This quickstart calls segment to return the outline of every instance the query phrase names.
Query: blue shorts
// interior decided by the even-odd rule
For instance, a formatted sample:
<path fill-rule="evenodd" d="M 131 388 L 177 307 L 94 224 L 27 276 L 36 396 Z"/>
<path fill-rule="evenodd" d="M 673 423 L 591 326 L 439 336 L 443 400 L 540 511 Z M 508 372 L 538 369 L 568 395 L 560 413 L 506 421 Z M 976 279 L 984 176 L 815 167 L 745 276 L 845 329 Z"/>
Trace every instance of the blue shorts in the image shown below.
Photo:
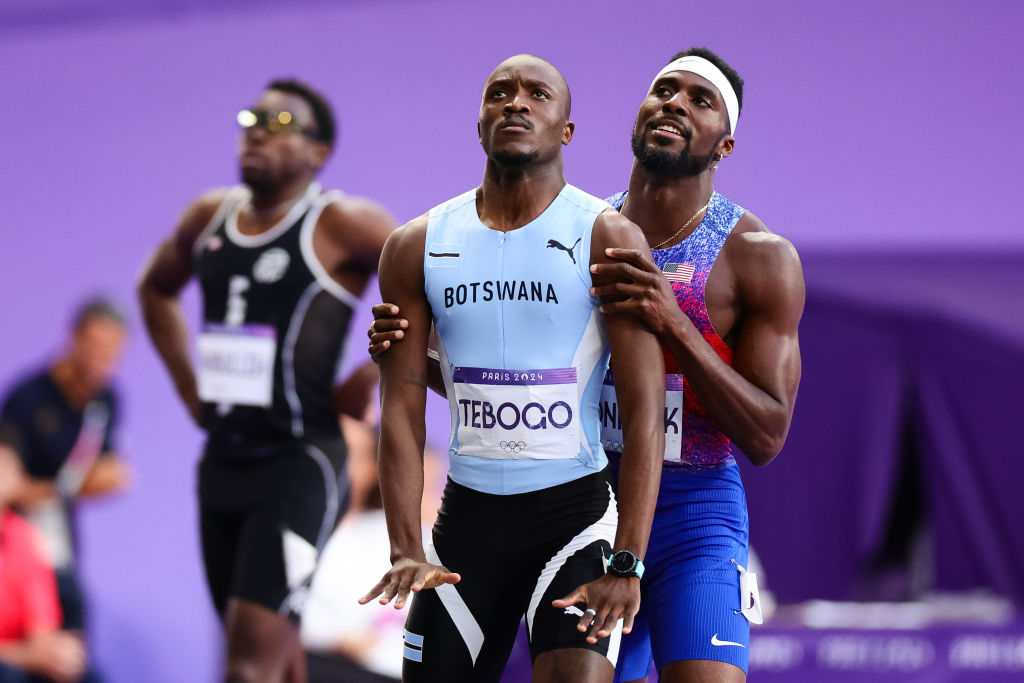
<path fill-rule="evenodd" d="M 749 528 L 745 495 L 738 467 L 733 465 L 720 470 L 664 471 L 641 583 L 642 602 L 631 633 L 623 635 L 615 680 L 619 682 L 646 678 L 652 662 L 660 669 L 668 663 L 683 660 L 711 660 L 727 662 L 747 671 L 750 639 L 749 621 L 739 611 L 741 607 L 738 564 L 746 568 Z"/>

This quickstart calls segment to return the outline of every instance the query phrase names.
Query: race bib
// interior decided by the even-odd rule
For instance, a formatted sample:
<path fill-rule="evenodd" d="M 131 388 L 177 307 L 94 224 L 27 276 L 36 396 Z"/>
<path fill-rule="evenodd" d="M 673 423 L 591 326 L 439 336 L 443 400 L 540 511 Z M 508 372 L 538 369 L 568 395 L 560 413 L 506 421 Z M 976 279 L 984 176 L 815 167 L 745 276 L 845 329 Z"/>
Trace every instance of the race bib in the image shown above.
<path fill-rule="evenodd" d="M 276 346 L 276 333 L 272 326 L 252 324 L 237 326 L 206 324 L 198 340 L 199 363 L 197 380 L 200 399 L 206 402 L 261 407 L 270 407 L 272 403 L 273 375 Z"/>
<path fill-rule="evenodd" d="M 665 378 L 666 386 L 664 419 L 665 441 L 664 461 L 679 462 L 681 458 L 681 419 L 683 412 L 683 376 L 679 374 L 667 374 Z M 623 437 L 621 419 L 614 384 L 612 371 L 608 370 L 603 383 L 599 409 L 601 424 L 601 441 L 606 451 L 621 453 L 623 446 Z"/>
<path fill-rule="evenodd" d="M 455 406 L 458 412 L 458 440 L 462 454 L 499 459 L 559 459 L 578 458 L 580 450 L 580 423 L 576 368 L 514 370 L 456 367 L 452 374 Z"/>

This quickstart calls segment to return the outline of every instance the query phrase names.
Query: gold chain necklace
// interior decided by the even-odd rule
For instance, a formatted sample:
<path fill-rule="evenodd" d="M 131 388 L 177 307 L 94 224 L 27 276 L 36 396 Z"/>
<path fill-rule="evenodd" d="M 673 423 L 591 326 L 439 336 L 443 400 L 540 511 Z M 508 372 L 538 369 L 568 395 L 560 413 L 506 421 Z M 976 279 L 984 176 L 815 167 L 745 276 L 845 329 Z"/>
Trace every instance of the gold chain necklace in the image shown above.
<path fill-rule="evenodd" d="M 671 241 L 687 228 L 697 217 L 709 207 L 713 199 L 714 193 L 713 191 L 712 194 L 707 203 L 702 207 L 678 230 L 673 235 L 654 246 L 650 248 L 653 250 L 658 249 L 663 245 Z"/>

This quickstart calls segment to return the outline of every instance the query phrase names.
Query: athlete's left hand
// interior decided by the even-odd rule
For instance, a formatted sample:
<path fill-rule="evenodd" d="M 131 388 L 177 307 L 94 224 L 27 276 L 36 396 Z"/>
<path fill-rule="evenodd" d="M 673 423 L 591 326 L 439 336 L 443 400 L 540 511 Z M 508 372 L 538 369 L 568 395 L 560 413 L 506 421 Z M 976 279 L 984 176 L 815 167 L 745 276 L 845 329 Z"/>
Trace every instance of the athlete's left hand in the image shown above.
<path fill-rule="evenodd" d="M 605 254 L 620 263 L 599 263 L 591 265 L 590 272 L 605 282 L 590 289 L 591 294 L 601 297 L 612 297 L 615 301 L 603 301 L 600 309 L 604 314 L 625 313 L 634 315 L 659 337 L 668 333 L 679 319 L 680 309 L 670 283 L 653 261 L 640 251 L 629 249 L 607 248 Z"/>
<path fill-rule="evenodd" d="M 557 608 L 567 608 L 581 602 L 586 604 L 585 611 L 578 623 L 578 630 L 587 632 L 587 642 L 592 644 L 597 643 L 598 639 L 608 637 L 613 631 L 618 620 L 623 619 L 623 634 L 629 633 L 640 604 L 639 578 L 633 577 L 627 578 L 606 574 L 596 580 L 580 586 L 563 598 L 553 601 L 552 605 Z"/>

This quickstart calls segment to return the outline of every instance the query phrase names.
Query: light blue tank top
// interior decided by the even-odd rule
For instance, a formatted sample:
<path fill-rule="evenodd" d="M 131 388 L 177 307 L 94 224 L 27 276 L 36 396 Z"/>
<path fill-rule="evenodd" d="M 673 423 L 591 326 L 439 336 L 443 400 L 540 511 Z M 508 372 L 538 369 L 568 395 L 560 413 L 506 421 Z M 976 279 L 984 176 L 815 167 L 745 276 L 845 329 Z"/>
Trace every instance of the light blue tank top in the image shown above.
<path fill-rule="evenodd" d="M 431 306 L 451 412 L 450 475 L 455 482 L 485 493 L 514 494 L 555 486 L 603 469 L 608 461 L 600 442 L 599 399 L 609 354 L 598 298 L 590 296 L 590 247 L 593 224 L 609 204 L 566 183 L 552 203 L 532 223 L 505 233 L 488 228 L 478 219 L 475 188 L 429 211 L 424 256 L 425 291 Z"/>

